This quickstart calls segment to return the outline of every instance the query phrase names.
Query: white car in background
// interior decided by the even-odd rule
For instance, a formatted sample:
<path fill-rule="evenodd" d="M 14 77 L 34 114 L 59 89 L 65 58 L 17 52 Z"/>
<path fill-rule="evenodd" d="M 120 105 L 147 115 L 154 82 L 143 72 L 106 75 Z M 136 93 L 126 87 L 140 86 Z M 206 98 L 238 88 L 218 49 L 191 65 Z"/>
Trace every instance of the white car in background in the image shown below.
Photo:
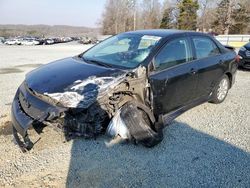
<path fill-rule="evenodd" d="M 24 45 L 38 45 L 40 42 L 34 39 L 25 39 L 21 41 L 21 44 Z"/>
<path fill-rule="evenodd" d="M 52 39 L 49 38 L 45 40 L 44 44 L 48 45 L 53 44 L 56 42 Z"/>
<path fill-rule="evenodd" d="M 21 43 L 22 42 L 18 39 L 7 39 L 4 44 L 11 45 L 20 45 Z"/>

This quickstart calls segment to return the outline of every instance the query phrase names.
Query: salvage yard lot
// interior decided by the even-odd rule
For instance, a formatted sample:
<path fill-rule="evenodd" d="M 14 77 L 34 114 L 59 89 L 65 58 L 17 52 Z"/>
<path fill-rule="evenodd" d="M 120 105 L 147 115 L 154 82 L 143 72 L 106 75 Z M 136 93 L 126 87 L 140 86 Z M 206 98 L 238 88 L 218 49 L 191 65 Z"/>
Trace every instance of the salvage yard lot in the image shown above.
<path fill-rule="evenodd" d="M 217 105 L 206 103 L 190 110 L 177 118 L 172 124 L 164 129 L 164 141 L 155 147 L 150 149 L 130 144 L 120 144 L 108 148 L 105 143 L 109 140 L 105 135 L 94 140 L 76 139 L 65 143 L 63 135 L 49 127 L 45 129 L 41 139 L 29 153 L 23 154 L 14 143 L 11 133 L 10 114 L 11 103 L 17 88 L 23 80 L 26 73 L 39 66 L 54 60 L 78 54 L 91 46 L 73 43 L 67 44 L 58 44 L 51 46 L 8 46 L 0 45 L 0 150 L 0 187 L 74 187 L 78 186 L 85 187 L 191 187 L 250 187 L 250 72 L 241 70 L 237 72 L 236 82 L 224 103 Z"/>

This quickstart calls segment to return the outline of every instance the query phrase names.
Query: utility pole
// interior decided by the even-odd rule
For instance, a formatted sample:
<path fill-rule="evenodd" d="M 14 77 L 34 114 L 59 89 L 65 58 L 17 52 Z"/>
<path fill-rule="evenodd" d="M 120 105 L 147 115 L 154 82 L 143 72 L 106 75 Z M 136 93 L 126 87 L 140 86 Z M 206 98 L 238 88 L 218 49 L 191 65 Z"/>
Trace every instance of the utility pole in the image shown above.
<path fill-rule="evenodd" d="M 229 34 L 229 30 L 232 23 L 231 19 L 232 9 L 232 0 L 229 0 L 229 2 L 226 18 L 226 26 L 224 32 L 225 35 L 228 35 Z"/>
<path fill-rule="evenodd" d="M 133 23 L 134 21 L 133 28 L 134 32 L 136 29 L 136 8 L 134 8 L 134 16 Z"/>
<path fill-rule="evenodd" d="M 136 25 L 137 19 L 136 21 L 137 17 L 137 1 L 135 0 L 132 1 L 133 7 L 133 29 L 135 32 L 136 29 L 136 27 L 137 23 Z"/>

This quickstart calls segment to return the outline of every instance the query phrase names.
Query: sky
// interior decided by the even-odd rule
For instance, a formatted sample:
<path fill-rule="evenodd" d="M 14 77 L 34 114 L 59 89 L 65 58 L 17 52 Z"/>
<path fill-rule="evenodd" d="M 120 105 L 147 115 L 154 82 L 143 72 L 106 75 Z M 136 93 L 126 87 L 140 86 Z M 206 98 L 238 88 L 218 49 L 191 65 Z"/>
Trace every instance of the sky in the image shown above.
<path fill-rule="evenodd" d="M 33 25 L 37 24 L 56 25 L 67 25 L 78 26 L 97 27 L 104 9 L 105 4 L 106 0 L 0 0 L 0 24 L 24 24 Z"/>

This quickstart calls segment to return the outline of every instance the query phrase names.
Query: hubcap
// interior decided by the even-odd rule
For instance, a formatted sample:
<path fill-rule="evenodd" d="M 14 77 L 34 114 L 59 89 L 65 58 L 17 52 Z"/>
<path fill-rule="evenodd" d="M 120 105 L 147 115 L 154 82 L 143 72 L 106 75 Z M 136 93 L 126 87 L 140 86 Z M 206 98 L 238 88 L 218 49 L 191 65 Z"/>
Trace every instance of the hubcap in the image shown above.
<path fill-rule="evenodd" d="M 221 102 L 226 96 L 228 91 L 229 83 L 228 85 L 228 80 L 224 78 L 225 79 L 222 79 L 219 85 L 218 91 L 217 93 L 217 97 Z"/>

